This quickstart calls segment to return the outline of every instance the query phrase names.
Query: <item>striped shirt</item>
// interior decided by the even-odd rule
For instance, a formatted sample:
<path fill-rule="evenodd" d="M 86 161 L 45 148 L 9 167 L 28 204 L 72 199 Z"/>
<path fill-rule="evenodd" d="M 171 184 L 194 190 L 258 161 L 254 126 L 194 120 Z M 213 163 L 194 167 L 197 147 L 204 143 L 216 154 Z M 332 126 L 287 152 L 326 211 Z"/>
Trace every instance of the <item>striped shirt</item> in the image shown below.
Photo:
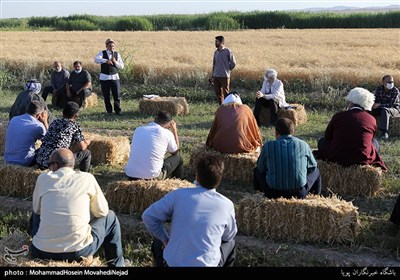
<path fill-rule="evenodd" d="M 266 173 L 266 182 L 270 188 L 282 191 L 291 191 L 305 186 L 307 182 L 307 174 L 313 171 L 317 168 L 317 163 L 308 144 L 304 141 L 290 135 L 282 135 L 277 140 L 265 142 L 257 162 L 258 171 L 261 173 Z"/>

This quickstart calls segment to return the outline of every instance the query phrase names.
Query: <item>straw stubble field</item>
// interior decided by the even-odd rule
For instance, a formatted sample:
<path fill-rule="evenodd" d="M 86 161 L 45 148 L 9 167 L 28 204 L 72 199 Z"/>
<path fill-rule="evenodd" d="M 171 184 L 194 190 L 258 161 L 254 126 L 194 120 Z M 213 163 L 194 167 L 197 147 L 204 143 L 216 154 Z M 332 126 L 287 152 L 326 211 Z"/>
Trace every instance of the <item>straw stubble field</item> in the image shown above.
<path fill-rule="evenodd" d="M 400 31 L 396 29 L 317 29 L 313 30 L 295 29 L 272 29 L 270 30 L 247 30 L 231 32 L 206 31 L 118 32 L 97 31 L 93 32 L 1 32 L 1 40 L 7 44 L 1 44 L 0 60 L 11 68 L 18 69 L 50 69 L 54 60 L 61 60 L 70 70 L 74 60 L 81 60 L 87 69 L 97 71 L 99 67 L 94 64 L 94 56 L 103 49 L 105 38 L 112 37 L 116 42 L 116 50 L 121 52 L 127 63 L 132 66 L 127 74 L 139 77 L 146 81 L 172 80 L 178 82 L 182 80 L 206 81 L 211 69 L 215 35 L 223 34 L 226 39 L 226 46 L 232 49 L 237 58 L 237 67 L 233 73 L 233 79 L 260 81 L 266 68 L 273 67 L 279 72 L 282 79 L 289 81 L 303 80 L 307 82 L 331 83 L 376 84 L 381 76 L 391 72 L 399 81 L 400 77 L 400 57 L 395 55 L 399 48 Z"/>
<path fill-rule="evenodd" d="M 338 79 L 345 83 L 360 82 L 378 84 L 380 76 L 388 72 L 394 74 L 396 81 L 400 80 L 399 72 L 400 58 L 395 56 L 399 46 L 390 43 L 398 30 L 277 30 L 224 32 L 228 46 L 234 50 L 239 62 L 232 79 L 259 80 L 266 67 L 275 67 L 283 78 L 293 82 L 297 79 L 325 79 L 329 83 Z M 3 66 L 14 74 L 20 73 L 12 70 L 25 65 L 27 73 L 34 73 L 38 69 L 50 69 L 53 60 L 62 60 L 70 68 L 74 60 L 81 59 L 93 74 L 98 72 L 98 67 L 93 64 L 93 56 L 102 49 L 105 38 L 110 37 L 117 41 L 117 47 L 134 67 L 133 75 L 146 75 L 151 80 L 188 77 L 206 79 L 210 68 L 213 50 L 213 38 L 218 32 L 29 32 L 1 32 L 2 39 L 8 42 L 8 52 L 3 43 L 0 58 Z M 358 236 L 352 244 L 294 243 L 271 239 L 264 240 L 239 234 L 237 266 L 332 266 L 399 265 L 398 253 L 400 232 L 387 221 L 399 191 L 400 163 L 400 139 L 394 138 L 381 144 L 381 154 L 389 169 L 382 179 L 382 187 L 373 198 L 364 198 L 347 195 L 342 198 L 352 202 L 358 209 L 361 224 Z M 140 112 L 138 99 L 123 98 L 122 102 L 123 116 L 106 115 L 103 100 L 100 95 L 97 106 L 85 109 L 78 118 L 84 131 L 107 136 L 130 136 L 135 128 L 151 121 L 153 117 Z M 197 144 L 205 143 L 217 105 L 208 101 L 189 103 L 190 111 L 189 115 L 173 117 L 177 121 L 185 170 L 185 179 L 191 182 L 195 179 L 190 164 L 190 156 Z M 125 256 L 136 266 L 151 266 L 150 244 L 152 240 L 139 221 L 133 225 L 122 223 Z M 296 135 L 309 143 L 312 148 L 316 148 L 318 138 L 322 136 L 326 126 L 335 111 L 316 109 L 304 104 L 307 110 L 308 122 L 296 127 Z M 18 207 L 18 203 L 29 204 L 29 196 L 14 202 L 0 204 L 0 235 L 5 236 L 16 230 L 26 230 L 29 214 L 24 207 Z M 91 170 L 104 190 L 109 183 L 124 180 L 123 164 L 93 166 Z M 234 202 L 237 208 L 240 200 L 253 191 L 251 185 L 239 183 L 225 178 L 219 190 Z M 9 109 L 19 91 L 1 90 L 0 119 L 7 120 Z M 273 139 L 273 129 L 261 127 L 263 141 Z M 288 92 L 289 102 L 298 103 L 293 94 Z M 123 91 L 129 91 L 131 87 L 122 80 Z M 61 117 L 61 111 L 50 106 L 56 116 Z M 140 215 L 132 214 L 128 219 L 137 219 Z M 211 88 L 205 89 L 212 96 Z M 23 77 L 17 76 L 21 84 Z M 332 82 L 332 87 L 338 86 Z"/>

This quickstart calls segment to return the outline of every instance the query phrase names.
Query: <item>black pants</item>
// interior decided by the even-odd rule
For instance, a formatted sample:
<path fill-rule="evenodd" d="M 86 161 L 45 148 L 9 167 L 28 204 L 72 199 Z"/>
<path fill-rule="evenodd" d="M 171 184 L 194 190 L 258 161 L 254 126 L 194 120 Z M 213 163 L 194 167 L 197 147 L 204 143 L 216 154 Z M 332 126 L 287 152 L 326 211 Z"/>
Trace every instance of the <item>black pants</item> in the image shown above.
<path fill-rule="evenodd" d="M 371 110 L 369 113 L 374 116 L 378 116 L 380 117 L 378 127 L 379 130 L 383 132 L 388 132 L 389 128 L 389 121 L 391 117 L 395 117 L 400 116 L 400 110 L 395 108 L 387 108 L 381 107 L 383 108 L 379 108 Z"/>
<path fill-rule="evenodd" d="M 266 173 L 259 172 L 256 166 L 253 171 L 254 178 L 253 181 L 254 188 L 256 191 L 260 191 L 264 192 L 265 196 L 269 198 L 277 198 L 282 197 L 287 198 L 296 197 L 300 199 L 304 199 L 307 195 L 310 192 L 314 194 L 321 194 L 322 188 L 322 182 L 319 170 L 317 167 L 314 171 L 307 174 L 307 181 L 306 185 L 298 189 L 291 191 L 281 191 L 276 189 L 270 188 L 266 181 Z"/>
<path fill-rule="evenodd" d="M 119 79 L 117 80 L 100 80 L 102 92 L 103 94 L 106 110 L 108 113 L 112 113 L 112 107 L 110 99 L 110 90 L 111 92 L 113 97 L 114 103 L 114 110 L 117 114 L 121 112 L 120 101 L 120 81 Z"/>
<path fill-rule="evenodd" d="M 255 107 L 253 113 L 259 127 L 261 125 L 260 122 L 260 116 L 261 110 L 264 106 L 266 108 L 270 108 L 270 116 L 269 121 L 270 123 L 265 125 L 273 125 L 276 123 L 277 119 L 277 115 L 279 108 L 279 104 L 272 99 L 267 100 L 267 99 L 260 97 L 262 98 L 257 98 L 255 102 Z"/>
<path fill-rule="evenodd" d="M 391 215 L 389 219 L 389 221 L 390 221 L 399 226 L 400 226 L 400 194 L 397 199 Z"/>
<path fill-rule="evenodd" d="M 175 178 L 182 179 L 184 174 L 183 162 L 182 158 L 178 152 L 177 154 L 169 156 L 169 157 L 164 160 L 163 168 L 162 169 L 162 173 L 164 172 L 165 174 L 165 178 Z"/>
<path fill-rule="evenodd" d="M 233 267 L 235 258 L 236 256 L 236 245 L 235 240 L 230 240 L 232 241 L 226 242 L 222 241 L 220 249 L 221 254 L 221 258 L 218 267 Z M 155 264 L 156 267 L 166 267 L 167 265 L 163 257 L 164 244 L 158 239 L 156 238 L 155 237 L 151 246 L 151 251 L 152 251 Z"/>
<path fill-rule="evenodd" d="M 66 90 L 65 86 L 59 89 L 53 93 L 53 87 L 51 86 L 47 86 L 43 89 L 42 98 L 46 101 L 48 94 L 52 94 L 53 95 L 52 97 L 53 99 L 55 94 L 56 96 L 56 104 L 52 103 L 56 106 L 59 107 L 64 107 L 67 99 Z"/>

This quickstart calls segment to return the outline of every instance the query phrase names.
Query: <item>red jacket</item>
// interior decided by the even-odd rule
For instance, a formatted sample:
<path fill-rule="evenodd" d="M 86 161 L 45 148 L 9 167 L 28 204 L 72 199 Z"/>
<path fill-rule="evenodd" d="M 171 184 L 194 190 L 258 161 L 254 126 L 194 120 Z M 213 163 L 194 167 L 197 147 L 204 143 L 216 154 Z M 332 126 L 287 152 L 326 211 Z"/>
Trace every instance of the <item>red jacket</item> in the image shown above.
<path fill-rule="evenodd" d="M 325 131 L 325 139 L 327 143 L 327 146 L 325 150 L 321 151 L 321 156 L 329 161 L 338 163 L 343 166 L 358 165 L 372 165 L 377 167 L 381 167 L 384 172 L 388 169 L 373 145 L 372 142 L 377 127 L 375 118 L 365 111 L 358 108 L 353 109 L 337 113 L 333 116 Z"/>

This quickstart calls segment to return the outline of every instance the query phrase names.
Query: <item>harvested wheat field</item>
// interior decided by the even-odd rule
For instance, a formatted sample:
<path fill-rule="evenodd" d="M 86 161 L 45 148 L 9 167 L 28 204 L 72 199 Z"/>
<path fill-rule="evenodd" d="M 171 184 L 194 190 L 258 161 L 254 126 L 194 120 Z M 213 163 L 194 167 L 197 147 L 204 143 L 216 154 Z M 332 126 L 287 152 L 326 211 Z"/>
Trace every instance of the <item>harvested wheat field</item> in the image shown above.
<path fill-rule="evenodd" d="M 246 196 L 240 201 L 237 218 L 239 230 L 248 235 L 254 235 L 265 238 L 281 239 L 289 241 L 299 242 L 312 241 L 310 242 L 345 243 L 354 243 L 359 227 L 358 209 L 351 202 L 347 202 L 336 197 L 324 197 L 309 195 L 304 199 L 287 199 L 283 198 L 273 199 L 269 199 L 260 194 Z"/>
<path fill-rule="evenodd" d="M 356 84 L 365 83 L 378 84 L 382 75 L 392 72 L 396 80 L 400 80 L 400 57 L 396 55 L 399 45 L 393 42 L 398 30 L 392 29 L 271 29 L 269 30 L 251 30 L 223 32 L 226 39 L 226 46 L 232 49 L 237 59 L 238 64 L 232 75 L 232 79 L 248 79 L 261 81 L 266 68 L 276 68 L 280 79 L 290 81 L 297 79 L 303 79 L 307 81 L 322 80 L 326 83 L 337 81 Z M 206 80 L 211 70 L 216 31 L 178 31 L 142 32 L 112 32 L 112 36 L 116 43 L 116 48 L 126 59 L 125 64 L 134 64 L 134 75 L 145 76 L 149 81 L 160 79 L 189 79 Z M 26 70 L 33 69 L 51 69 L 54 60 L 61 60 L 70 71 L 74 60 L 82 60 L 84 68 L 94 72 L 99 72 L 99 66 L 94 64 L 94 57 L 98 51 L 104 48 L 104 39 L 110 37 L 110 32 L 101 31 L 85 32 L 2 32 L 2 39 L 9 47 L 9 51 L 0 53 L 0 60 L 11 69 L 19 69 L 23 66 Z M 70 51 L 71 37 L 83 46 Z M 181 45 L 182 38 L 187 42 Z"/>

